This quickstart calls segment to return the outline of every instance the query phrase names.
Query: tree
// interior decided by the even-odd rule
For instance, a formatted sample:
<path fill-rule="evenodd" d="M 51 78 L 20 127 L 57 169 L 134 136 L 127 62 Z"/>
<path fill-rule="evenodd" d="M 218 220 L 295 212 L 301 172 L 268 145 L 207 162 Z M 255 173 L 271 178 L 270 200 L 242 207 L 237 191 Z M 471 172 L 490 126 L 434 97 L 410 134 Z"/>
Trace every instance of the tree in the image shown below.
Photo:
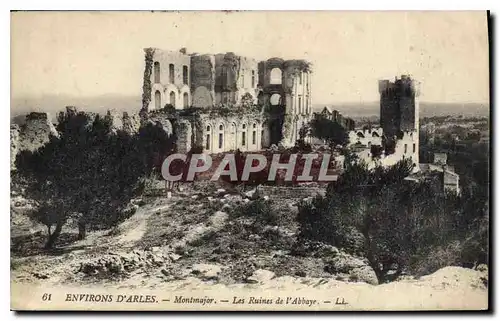
<path fill-rule="evenodd" d="M 161 155 L 172 146 L 171 141 L 162 134 L 163 130 L 155 127 L 149 127 L 132 136 L 120 131 L 115 134 L 111 132 L 110 122 L 98 115 L 93 119 L 86 113 L 70 114 L 61 113 L 59 117 L 58 129 L 60 138 L 52 137 L 48 143 L 36 152 L 21 154 L 18 159 L 18 167 L 21 173 L 30 178 L 32 183 L 26 192 L 42 206 L 32 217 L 48 226 L 49 236 L 45 248 L 52 248 L 60 235 L 63 226 L 69 217 L 77 214 L 80 238 L 85 237 L 87 226 L 93 229 L 108 228 L 118 223 L 130 215 L 126 210 L 131 198 L 139 194 L 143 187 L 140 183 L 140 178 L 151 172 L 155 165 L 157 154 Z M 56 225 L 55 230 L 50 234 L 52 225 Z"/>
<path fill-rule="evenodd" d="M 301 237 L 329 243 L 353 253 L 365 255 L 381 283 L 395 279 L 417 259 L 438 246 L 445 244 L 452 238 L 460 237 L 459 231 L 471 226 L 470 224 L 456 225 L 457 210 L 461 208 L 453 197 L 438 193 L 432 187 L 430 182 L 424 181 L 417 183 L 405 180 L 413 168 L 411 161 L 405 159 L 392 166 L 385 168 L 380 165 L 371 170 L 362 162 L 349 163 L 337 181 L 330 183 L 325 197 L 318 197 L 311 203 L 300 204 L 298 217 Z"/>
<path fill-rule="evenodd" d="M 378 145 L 371 145 L 370 147 L 370 151 L 373 159 L 379 159 L 381 157 L 383 150 L 382 146 Z"/>
<path fill-rule="evenodd" d="M 319 117 L 312 120 L 310 125 L 311 129 L 311 135 L 319 139 L 326 141 L 329 145 L 332 151 L 337 145 L 346 146 L 348 142 L 348 135 L 345 129 L 338 123 L 324 117 Z"/>

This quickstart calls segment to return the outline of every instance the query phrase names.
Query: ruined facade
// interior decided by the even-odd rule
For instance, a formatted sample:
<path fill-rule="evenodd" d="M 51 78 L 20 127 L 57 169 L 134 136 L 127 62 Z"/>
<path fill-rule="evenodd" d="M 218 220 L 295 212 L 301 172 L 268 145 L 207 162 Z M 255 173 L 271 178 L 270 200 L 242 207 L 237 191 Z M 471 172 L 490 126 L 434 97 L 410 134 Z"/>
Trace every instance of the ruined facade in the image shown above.
<path fill-rule="evenodd" d="M 355 121 L 351 118 L 347 117 L 343 115 L 337 110 L 333 110 L 327 106 L 326 105 L 320 113 L 316 113 L 314 114 L 318 117 L 323 117 L 339 124 L 345 129 L 349 131 L 351 131 L 355 129 Z"/>
<path fill-rule="evenodd" d="M 310 64 L 303 60 L 284 60 L 280 58 L 273 58 L 259 62 L 252 58 L 240 56 L 232 52 L 217 54 L 187 54 L 184 48 L 179 52 L 149 48 L 145 50 L 145 69 L 143 83 L 143 112 L 150 114 L 170 106 L 177 110 L 197 108 L 199 114 L 194 122 L 192 115 L 180 114 L 184 122 L 191 122 L 190 139 L 185 137 L 185 133 L 176 136 L 202 147 L 208 153 L 224 152 L 237 149 L 251 151 L 269 147 L 273 144 L 288 146 L 293 146 L 298 138 L 300 129 L 309 122 L 312 114 L 311 91 L 312 70 Z M 185 144 L 178 141 L 178 148 Z M 182 128 L 173 126 L 174 130 Z"/>

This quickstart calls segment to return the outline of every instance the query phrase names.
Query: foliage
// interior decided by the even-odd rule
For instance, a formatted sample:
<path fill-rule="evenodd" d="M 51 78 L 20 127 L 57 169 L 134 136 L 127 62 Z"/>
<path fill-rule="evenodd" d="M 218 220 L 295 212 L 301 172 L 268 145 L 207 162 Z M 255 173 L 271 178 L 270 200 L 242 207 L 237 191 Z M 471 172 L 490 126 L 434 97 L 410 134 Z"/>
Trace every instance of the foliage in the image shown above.
<path fill-rule="evenodd" d="M 338 123 L 327 118 L 323 117 L 317 117 L 312 120 L 310 124 L 311 131 L 311 135 L 319 139 L 327 141 L 332 149 L 338 145 L 342 146 L 346 146 L 348 142 L 348 135 L 345 129 Z"/>
<path fill-rule="evenodd" d="M 390 155 L 395 153 L 396 145 L 396 141 L 394 138 L 390 137 L 382 136 L 382 146 L 386 155 Z"/>
<path fill-rule="evenodd" d="M 247 92 L 241 98 L 241 106 L 245 108 L 249 108 L 253 107 L 254 103 L 254 99 L 252 95 L 251 94 Z"/>
<path fill-rule="evenodd" d="M 24 152 L 18 155 L 17 166 L 20 173 L 32 182 L 25 192 L 40 204 L 40 210 L 33 214 L 33 218 L 50 227 L 55 224 L 57 229 L 49 237 L 46 247 L 49 248 L 53 246 L 68 218 L 73 215 L 79 219 L 79 224 L 94 229 L 107 228 L 115 225 L 132 213 L 126 210 L 132 197 L 139 194 L 144 187 L 141 178 L 160 166 L 163 158 L 174 145 L 164 130 L 151 124 L 142 128 L 137 135 L 130 136 L 123 132 L 112 133 L 110 121 L 97 115 L 94 120 L 84 113 L 72 114 L 61 113 L 57 129 L 60 134 L 60 138 L 52 137 L 46 145 L 34 153 Z"/>
<path fill-rule="evenodd" d="M 143 85 L 142 104 L 142 109 L 146 110 L 148 106 L 151 101 L 151 90 L 152 88 L 151 77 L 153 66 L 153 61 L 154 49 L 152 48 L 149 48 L 145 49 L 145 65 Z"/>
<path fill-rule="evenodd" d="M 370 152 L 372 156 L 372 158 L 377 159 L 379 159 L 381 156 L 383 151 L 383 147 L 379 145 L 371 145 L 370 148 Z"/>
<path fill-rule="evenodd" d="M 285 61 L 284 65 L 284 69 L 292 67 L 291 68 L 301 72 L 312 72 L 312 63 L 308 61 L 301 59 L 297 59 L 293 60 L 289 60 Z"/>
<path fill-rule="evenodd" d="M 477 230 L 478 222 L 483 222 L 483 232 L 487 209 L 470 198 L 464 198 L 440 192 L 431 181 L 414 182 L 405 180 L 412 168 L 411 160 L 402 160 L 394 166 L 386 168 L 379 166 L 371 170 L 362 162 L 347 163 L 345 171 L 336 182 L 330 184 L 325 197 L 317 197 L 313 202 L 300 204 L 298 218 L 302 238 L 328 243 L 343 248 L 349 252 L 365 256 L 374 270 L 380 282 L 390 281 L 396 278 L 403 272 L 430 273 L 446 264 L 458 264 L 463 265 L 484 263 L 486 259 L 486 238 L 484 233 L 469 234 L 471 230 Z M 442 260 L 433 265 L 423 262 L 431 255 L 442 254 Z M 452 250 L 448 247 L 458 241 L 459 251 Z M 471 211 L 470 206 L 478 206 L 477 211 Z"/>
<path fill-rule="evenodd" d="M 232 216 L 236 217 L 240 216 L 252 218 L 254 219 L 254 224 L 262 227 L 266 225 L 276 225 L 279 223 L 279 219 L 277 213 L 273 210 L 270 202 L 263 199 L 259 199 L 245 204 L 233 211 Z"/>

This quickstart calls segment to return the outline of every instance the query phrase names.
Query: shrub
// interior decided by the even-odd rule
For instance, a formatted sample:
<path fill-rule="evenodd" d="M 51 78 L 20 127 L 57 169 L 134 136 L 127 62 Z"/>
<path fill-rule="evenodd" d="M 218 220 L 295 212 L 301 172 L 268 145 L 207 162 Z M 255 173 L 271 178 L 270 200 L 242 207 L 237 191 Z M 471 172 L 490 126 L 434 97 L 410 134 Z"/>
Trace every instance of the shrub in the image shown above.
<path fill-rule="evenodd" d="M 487 261 L 487 219 L 485 207 L 470 212 L 471 206 L 479 206 L 473 198 L 462 198 L 437 192 L 431 183 L 426 181 L 418 183 L 404 180 L 412 169 L 410 160 L 404 160 L 388 168 L 377 167 L 371 171 L 362 163 L 348 164 L 345 171 L 336 182 L 332 182 L 325 197 L 316 197 L 312 203 L 300 204 L 298 218 L 300 229 L 300 237 L 304 239 L 323 242 L 342 248 L 348 252 L 365 256 L 374 270 L 380 283 L 393 280 L 405 271 L 412 271 L 416 273 L 431 273 L 444 266 L 449 265 L 473 266 Z"/>
<path fill-rule="evenodd" d="M 277 225 L 279 221 L 279 218 L 276 212 L 273 210 L 270 202 L 262 199 L 257 199 L 257 200 L 250 202 L 239 207 L 234 210 L 231 214 L 234 217 L 246 217 L 253 218 L 256 225 L 260 226 L 269 225 Z"/>

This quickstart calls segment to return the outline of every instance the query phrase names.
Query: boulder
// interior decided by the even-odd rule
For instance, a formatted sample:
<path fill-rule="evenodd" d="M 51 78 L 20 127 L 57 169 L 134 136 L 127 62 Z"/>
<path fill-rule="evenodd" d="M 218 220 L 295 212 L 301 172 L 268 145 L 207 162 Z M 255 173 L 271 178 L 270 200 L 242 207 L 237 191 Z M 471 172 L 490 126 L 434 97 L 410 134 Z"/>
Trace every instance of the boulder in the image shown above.
<path fill-rule="evenodd" d="M 324 269 L 327 272 L 335 275 L 342 274 L 346 274 L 351 281 L 363 282 L 374 285 L 378 285 L 378 280 L 374 271 L 365 259 L 358 258 L 342 252 L 338 252 L 340 253 L 332 254 L 335 256 L 327 262 Z"/>
<path fill-rule="evenodd" d="M 173 253 L 169 255 L 170 260 L 174 261 L 172 262 L 178 261 L 181 257 L 182 259 L 182 256 L 174 253 Z"/>
<path fill-rule="evenodd" d="M 253 200 L 257 199 L 258 197 L 259 199 L 259 193 L 257 189 L 252 189 L 252 190 L 245 192 L 245 196 L 250 199 Z"/>
<path fill-rule="evenodd" d="M 217 189 L 216 194 L 217 197 L 221 197 L 225 195 L 226 194 L 226 190 L 221 188 L 222 189 Z"/>
<path fill-rule="evenodd" d="M 221 273 L 222 269 L 220 266 L 211 264 L 195 264 L 192 269 L 191 273 L 197 275 L 202 278 L 205 279 L 217 279 L 219 274 Z"/>
<path fill-rule="evenodd" d="M 251 276 L 247 278 L 247 282 L 252 283 L 263 283 L 268 281 L 274 278 L 275 274 L 274 272 L 267 270 L 260 269 L 255 271 L 254 271 L 252 275 Z"/>
<path fill-rule="evenodd" d="M 213 214 L 213 215 L 209 217 L 209 220 L 211 224 L 214 228 L 219 228 L 223 226 L 228 217 L 228 214 L 222 211 L 218 211 Z"/>

